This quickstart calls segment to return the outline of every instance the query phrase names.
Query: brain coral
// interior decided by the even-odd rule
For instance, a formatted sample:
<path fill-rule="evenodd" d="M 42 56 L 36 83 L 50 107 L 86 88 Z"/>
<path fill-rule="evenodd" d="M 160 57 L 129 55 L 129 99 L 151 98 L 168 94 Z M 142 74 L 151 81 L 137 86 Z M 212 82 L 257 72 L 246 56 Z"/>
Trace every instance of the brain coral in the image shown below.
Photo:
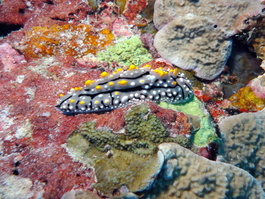
<path fill-rule="evenodd" d="M 232 165 L 216 161 L 211 161 L 195 154 L 188 150 L 174 143 L 164 143 L 159 146 L 160 151 L 165 155 L 165 163 L 156 181 L 153 185 L 151 191 L 140 199 L 168 199 L 172 198 L 185 199 L 191 199 L 196 198 L 207 199 L 211 198 L 215 199 L 228 198 L 232 199 L 239 198 L 249 198 L 262 199 L 265 195 L 258 181 L 247 172 Z"/>
<path fill-rule="evenodd" d="M 261 181 L 263 185 L 263 189 L 265 189 L 265 171 L 264 167 L 265 163 L 265 122 L 265 108 L 264 110 L 254 113 L 244 113 L 226 118 L 219 123 L 220 130 L 223 135 L 223 142 L 222 161 L 232 164 L 241 168 L 249 172 L 256 178 Z"/>
<path fill-rule="evenodd" d="M 154 44 L 160 55 L 174 64 L 184 69 L 194 70 L 198 77 L 210 80 L 213 79 L 221 73 L 231 52 L 231 36 L 250 26 L 254 20 L 254 16 L 258 15 L 264 7 L 258 0 L 240 0 L 235 1 L 225 0 L 201 0 L 195 1 L 183 0 L 179 1 L 167 0 L 157 0 L 155 6 L 154 19 L 155 25 L 159 30 L 155 37 Z"/>

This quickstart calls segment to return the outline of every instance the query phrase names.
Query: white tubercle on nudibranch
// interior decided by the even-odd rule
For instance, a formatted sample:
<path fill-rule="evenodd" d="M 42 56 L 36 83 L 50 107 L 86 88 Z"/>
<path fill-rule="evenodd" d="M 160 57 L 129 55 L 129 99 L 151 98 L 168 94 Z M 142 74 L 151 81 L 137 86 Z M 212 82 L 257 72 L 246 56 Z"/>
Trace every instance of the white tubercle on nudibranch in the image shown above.
<path fill-rule="evenodd" d="M 124 71 L 122 69 L 118 69 L 114 72 L 110 74 L 106 72 L 101 73 L 101 79 L 96 80 L 87 80 L 84 87 L 71 88 L 67 95 L 62 95 L 56 106 L 63 114 L 69 114 L 90 113 L 103 111 L 108 111 L 122 107 L 134 102 L 141 101 L 152 101 L 157 103 L 163 101 L 175 104 L 179 103 L 183 103 L 189 100 L 193 95 L 193 90 L 188 79 L 186 79 L 182 73 L 179 73 L 177 69 L 163 70 L 165 69 L 153 69 L 148 65 L 141 68 L 132 65 L 128 70 Z"/>

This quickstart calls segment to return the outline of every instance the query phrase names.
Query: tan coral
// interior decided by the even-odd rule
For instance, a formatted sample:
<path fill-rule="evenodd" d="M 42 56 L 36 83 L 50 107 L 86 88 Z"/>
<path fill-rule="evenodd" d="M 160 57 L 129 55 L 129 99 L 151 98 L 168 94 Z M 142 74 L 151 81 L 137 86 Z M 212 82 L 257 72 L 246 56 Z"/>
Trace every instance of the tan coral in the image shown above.
<path fill-rule="evenodd" d="M 174 143 L 164 143 L 159 146 L 159 148 L 165 156 L 166 162 L 159 176 L 159 178 L 153 186 L 153 189 L 144 198 L 168 199 L 173 198 L 183 199 L 190 198 L 203 198 L 205 199 L 210 198 L 214 199 L 229 198 L 250 198 L 261 199 L 264 197 L 264 193 L 259 183 L 247 172 L 234 166 L 224 163 L 211 161 L 199 156 L 184 148 Z"/>
<path fill-rule="evenodd" d="M 249 172 L 254 175 L 254 177 L 261 181 L 265 190 L 265 172 L 264 168 L 265 162 L 265 109 L 255 113 L 244 113 L 226 118 L 220 122 L 219 126 L 224 140 L 223 139 L 222 161 L 235 165 Z"/>
<path fill-rule="evenodd" d="M 164 58 L 183 69 L 189 70 L 191 69 L 195 71 L 197 76 L 204 79 L 211 80 L 218 76 L 223 70 L 231 51 L 231 36 L 236 34 L 249 27 L 255 26 L 256 20 L 256 16 L 261 13 L 264 6 L 257 0 L 240 0 L 235 1 L 225 0 L 199 0 L 195 1 L 183 0 L 171 1 L 173 0 L 157 0 L 155 4 L 154 21 L 155 25 L 159 30 L 155 37 L 154 45 L 157 49 L 159 54 Z"/>

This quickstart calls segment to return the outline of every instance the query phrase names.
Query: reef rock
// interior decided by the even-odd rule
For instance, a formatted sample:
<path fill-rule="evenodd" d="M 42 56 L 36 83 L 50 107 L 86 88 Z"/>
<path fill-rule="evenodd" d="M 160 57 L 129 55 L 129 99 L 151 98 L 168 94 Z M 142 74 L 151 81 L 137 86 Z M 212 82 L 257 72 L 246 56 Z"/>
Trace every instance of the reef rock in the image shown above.
<path fill-rule="evenodd" d="M 154 39 L 154 44 L 161 56 L 181 68 L 195 71 L 197 76 L 204 79 L 211 80 L 218 76 L 223 70 L 231 51 L 231 36 L 253 25 L 255 21 L 254 17 L 261 13 L 262 9 L 264 6 L 260 4 L 260 1 L 255 0 L 233 1 L 225 0 L 219 1 L 215 0 L 193 1 L 184 0 L 180 1 L 164 0 L 157 0 L 155 4 L 154 21 L 155 25 L 159 30 Z"/>
<path fill-rule="evenodd" d="M 264 124 L 265 116 L 265 108 L 264 110 L 254 113 L 244 113 L 226 118 L 221 121 L 219 125 L 223 138 L 222 157 L 218 157 L 223 161 L 232 164 L 243 169 L 247 171 L 260 181 L 261 181 L 264 190 L 265 188 L 265 172 L 264 168 L 265 162 L 265 122 Z"/>

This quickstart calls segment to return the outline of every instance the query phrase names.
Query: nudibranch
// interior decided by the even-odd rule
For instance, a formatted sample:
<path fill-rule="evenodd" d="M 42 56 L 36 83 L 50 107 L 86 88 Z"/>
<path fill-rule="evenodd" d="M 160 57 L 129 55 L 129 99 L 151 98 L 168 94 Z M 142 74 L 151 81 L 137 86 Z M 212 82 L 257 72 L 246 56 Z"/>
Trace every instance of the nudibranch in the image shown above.
<path fill-rule="evenodd" d="M 96 80 L 87 80 L 84 87 L 80 87 L 72 88 L 66 95 L 62 95 L 56 106 L 62 113 L 67 115 L 85 113 L 104 112 L 123 107 L 131 103 L 139 101 L 152 101 L 156 103 L 163 101 L 175 104 L 179 103 L 183 103 L 189 100 L 193 95 L 193 90 L 188 79 L 186 79 L 182 73 L 179 73 L 177 69 L 165 70 L 161 68 L 157 69 L 153 69 L 148 65 L 141 68 L 131 65 L 128 70 L 117 69 L 116 71 L 110 74 L 106 72 L 101 73 L 101 79 Z"/>

